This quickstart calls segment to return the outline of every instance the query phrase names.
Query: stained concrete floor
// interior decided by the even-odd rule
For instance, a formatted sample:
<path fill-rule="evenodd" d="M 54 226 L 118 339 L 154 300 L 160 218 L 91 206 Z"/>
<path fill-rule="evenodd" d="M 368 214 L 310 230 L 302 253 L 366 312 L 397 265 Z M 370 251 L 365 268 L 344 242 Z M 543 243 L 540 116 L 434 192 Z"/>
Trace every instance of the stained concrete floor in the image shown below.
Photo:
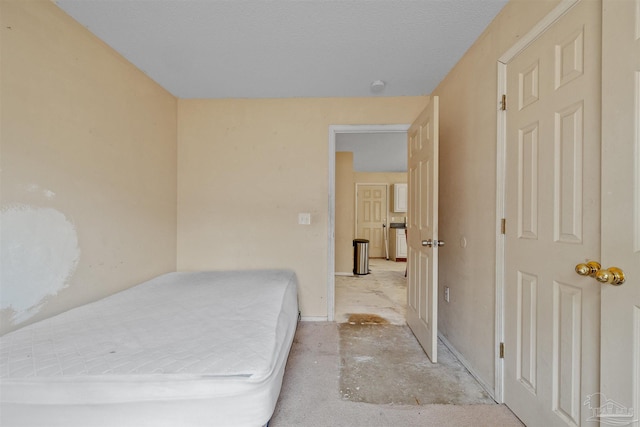
<path fill-rule="evenodd" d="M 339 333 L 339 350 L 341 359 L 340 376 L 340 392 L 343 399 L 359 402 L 382 404 L 420 405 L 427 404 L 491 404 L 496 403 L 443 343 L 438 344 L 439 364 L 432 364 L 407 326 L 405 322 L 407 282 L 405 275 L 406 263 L 372 258 L 369 263 L 370 274 L 359 276 L 336 276 L 336 310 L 335 315 Z"/>
<path fill-rule="evenodd" d="M 359 276 L 335 276 L 335 319 L 338 324 L 347 322 L 351 314 L 358 313 L 375 314 L 387 320 L 389 324 L 400 325 L 405 325 L 406 303 L 406 279 L 404 275 L 406 267 L 406 262 L 398 262 L 381 259 L 370 259 L 369 264 L 370 274 Z"/>
<path fill-rule="evenodd" d="M 339 349 L 341 358 L 340 375 L 340 391 L 342 398 L 350 401 L 380 404 L 419 405 L 428 404 L 452 404 L 456 405 L 479 404 L 495 404 L 493 400 L 448 349 L 440 342 L 438 348 L 438 363 L 434 364 L 429 360 L 410 330 L 406 325 L 356 324 L 343 323 L 338 325 L 339 335 Z"/>
<path fill-rule="evenodd" d="M 269 427 L 390 427 L 394 426 L 411 427 L 522 427 L 523 425 L 504 405 L 490 404 L 452 405 L 448 404 L 381 404 L 360 402 L 346 399 L 340 392 L 340 367 L 342 358 L 339 348 L 339 324 L 332 322 L 303 322 L 299 323 L 286 367 L 282 389 Z M 384 384 L 380 380 L 378 386 L 392 389 L 396 387 L 392 381 Z"/>

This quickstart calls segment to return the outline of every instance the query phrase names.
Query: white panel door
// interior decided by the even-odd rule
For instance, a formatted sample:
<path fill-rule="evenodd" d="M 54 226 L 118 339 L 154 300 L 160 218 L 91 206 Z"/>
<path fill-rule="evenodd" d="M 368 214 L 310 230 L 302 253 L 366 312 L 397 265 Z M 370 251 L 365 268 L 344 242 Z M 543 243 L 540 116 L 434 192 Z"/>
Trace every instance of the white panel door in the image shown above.
<path fill-rule="evenodd" d="M 366 239 L 369 240 L 369 258 L 381 258 L 386 256 L 385 246 L 385 232 L 387 205 L 387 185 L 380 185 L 356 184 L 357 188 L 356 199 L 357 197 L 357 225 L 356 238 Z"/>
<path fill-rule="evenodd" d="M 584 426 L 590 415 L 583 405 L 586 398 L 599 390 L 600 285 L 592 278 L 578 276 L 574 270 L 577 263 L 600 258 L 600 2 L 585 0 L 578 3 L 507 64 L 507 101 L 505 284 L 505 402 L 527 426 Z"/>
<path fill-rule="evenodd" d="M 603 4 L 603 65 L 602 112 L 602 268 L 620 267 L 626 276 L 626 282 L 619 286 L 602 285 L 601 366 L 601 402 L 590 407 L 593 417 L 600 420 L 602 425 L 630 425 L 639 426 L 640 412 L 640 4 L 638 0 L 617 1 L 606 0 Z"/>
<path fill-rule="evenodd" d="M 418 117 L 408 131 L 408 164 L 409 174 L 408 227 L 407 232 L 408 252 L 407 323 L 432 362 L 437 364 L 437 336 L 438 248 L 433 242 L 438 242 L 438 96 L 430 99 L 428 106 Z"/>

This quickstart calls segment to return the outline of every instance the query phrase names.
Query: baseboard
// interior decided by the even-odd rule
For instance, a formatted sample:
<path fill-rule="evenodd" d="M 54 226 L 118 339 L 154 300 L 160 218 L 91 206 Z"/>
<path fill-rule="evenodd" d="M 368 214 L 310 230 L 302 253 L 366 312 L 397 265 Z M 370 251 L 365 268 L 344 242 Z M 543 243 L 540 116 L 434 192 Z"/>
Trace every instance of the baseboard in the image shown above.
<path fill-rule="evenodd" d="M 338 276 L 352 276 L 355 275 L 351 272 L 335 272 L 335 275 Z"/>
<path fill-rule="evenodd" d="M 326 322 L 328 321 L 328 317 L 326 316 L 302 316 L 301 319 L 301 321 L 315 322 Z"/>
<path fill-rule="evenodd" d="M 442 334 L 443 333 L 438 332 L 438 336 L 446 347 L 452 352 L 461 363 L 479 383 L 484 390 L 489 394 L 491 398 L 495 401 L 495 394 L 494 389 L 481 378 L 473 368 L 471 365 L 462 355 Z"/>

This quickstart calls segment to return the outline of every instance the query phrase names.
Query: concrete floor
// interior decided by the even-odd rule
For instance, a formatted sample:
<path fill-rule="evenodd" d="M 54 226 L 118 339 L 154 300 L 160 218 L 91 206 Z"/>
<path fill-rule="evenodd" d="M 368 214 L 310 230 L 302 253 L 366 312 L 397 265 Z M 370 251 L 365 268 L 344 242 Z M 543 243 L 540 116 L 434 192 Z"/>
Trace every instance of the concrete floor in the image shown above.
<path fill-rule="evenodd" d="M 380 259 L 369 259 L 370 274 L 358 276 L 336 276 L 336 309 L 335 316 L 340 336 L 341 374 L 341 392 L 343 399 L 370 403 L 409 404 L 484 404 L 495 403 L 474 378 L 441 341 L 438 346 L 439 364 L 432 364 L 407 326 L 405 320 L 406 308 L 407 280 L 405 276 L 406 262 L 397 262 Z"/>
<path fill-rule="evenodd" d="M 340 377 L 340 392 L 343 399 L 352 401 L 379 404 L 413 405 L 438 404 L 466 405 L 471 404 L 495 404 L 495 402 L 450 351 L 440 342 L 438 348 L 438 363 L 434 364 L 429 360 L 407 325 L 354 324 L 343 323 L 338 325 L 339 337 L 339 350 L 341 358 Z"/>
<path fill-rule="evenodd" d="M 385 319 L 391 325 L 404 325 L 406 310 L 406 279 L 404 275 L 407 263 L 403 262 L 388 261 L 383 259 L 370 259 L 369 264 L 370 274 L 358 276 L 335 276 L 335 319 L 337 323 L 347 323 L 351 314 L 358 313 L 375 314 Z"/>
<path fill-rule="evenodd" d="M 522 423 L 504 405 L 492 404 L 430 404 L 419 395 L 412 395 L 409 404 L 387 403 L 366 403 L 365 399 L 355 400 L 345 396 L 342 367 L 344 363 L 339 328 L 348 325 L 331 322 L 303 322 L 299 323 L 287 364 L 281 392 L 269 427 L 389 427 L 393 426 L 412 427 L 523 427 Z M 371 381 L 360 380 L 359 388 L 364 391 L 372 384 L 378 389 L 401 390 L 404 396 L 408 396 L 407 387 L 397 386 L 396 376 L 376 375 L 372 371 Z M 436 390 L 438 384 L 427 383 L 422 385 Z M 406 328 L 401 326 L 386 325 L 380 328 Z M 363 358 L 354 354 L 356 360 Z"/>

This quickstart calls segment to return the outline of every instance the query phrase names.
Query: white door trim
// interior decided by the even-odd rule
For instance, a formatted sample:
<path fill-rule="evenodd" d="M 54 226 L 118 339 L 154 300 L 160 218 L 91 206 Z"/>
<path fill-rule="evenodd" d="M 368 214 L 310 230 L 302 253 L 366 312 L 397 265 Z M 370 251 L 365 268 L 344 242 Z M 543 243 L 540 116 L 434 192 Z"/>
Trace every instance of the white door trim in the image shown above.
<path fill-rule="evenodd" d="M 562 0 L 555 8 L 535 25 L 527 34 L 522 37 L 513 45 L 498 59 L 497 68 L 497 111 L 496 180 L 496 307 L 495 330 L 495 386 L 494 399 L 499 403 L 504 403 L 504 359 L 500 359 L 500 344 L 504 342 L 504 317 L 505 313 L 504 296 L 505 255 L 504 251 L 505 243 L 505 237 L 502 233 L 502 220 L 505 216 L 506 185 L 505 181 L 506 159 L 506 111 L 502 111 L 502 96 L 507 92 L 507 64 L 539 37 L 552 25 L 572 8 L 580 0 Z M 507 108 L 509 108 L 509 103 L 507 99 Z M 507 223 L 507 227 L 513 226 Z"/>
<path fill-rule="evenodd" d="M 329 189 L 328 212 L 328 240 L 327 299 L 327 321 L 335 321 L 335 177 L 336 167 L 335 163 L 336 141 L 336 134 L 343 133 L 372 133 L 407 132 L 411 124 L 390 124 L 388 125 L 329 125 L 329 132 L 328 150 L 329 164 Z"/>

